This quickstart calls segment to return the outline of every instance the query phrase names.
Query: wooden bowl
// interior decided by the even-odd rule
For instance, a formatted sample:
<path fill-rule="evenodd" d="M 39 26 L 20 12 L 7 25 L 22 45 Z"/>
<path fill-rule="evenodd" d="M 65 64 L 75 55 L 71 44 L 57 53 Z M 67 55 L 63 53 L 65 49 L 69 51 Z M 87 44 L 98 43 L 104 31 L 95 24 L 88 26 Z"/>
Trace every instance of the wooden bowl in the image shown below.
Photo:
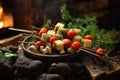
<path fill-rule="evenodd" d="M 74 59 L 77 54 L 77 53 L 69 54 L 65 53 L 67 54 L 61 54 L 57 53 L 57 54 L 54 53 L 50 55 L 46 55 L 39 52 L 40 51 L 33 52 L 28 49 L 30 47 L 30 43 L 33 42 L 35 42 L 39 40 L 40 38 L 38 36 L 32 35 L 30 36 L 29 36 L 23 40 L 22 45 L 23 50 L 24 50 L 26 55 L 31 58 L 43 60 L 48 61 L 56 61 L 54 62 L 59 61 L 70 61 Z"/>

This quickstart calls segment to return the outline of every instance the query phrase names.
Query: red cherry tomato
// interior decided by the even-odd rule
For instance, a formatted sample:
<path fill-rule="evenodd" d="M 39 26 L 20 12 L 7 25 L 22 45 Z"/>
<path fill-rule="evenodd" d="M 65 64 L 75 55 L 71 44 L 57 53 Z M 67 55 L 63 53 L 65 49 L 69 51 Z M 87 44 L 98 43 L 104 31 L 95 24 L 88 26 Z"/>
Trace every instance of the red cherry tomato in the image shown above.
<path fill-rule="evenodd" d="M 76 51 L 77 50 L 81 47 L 81 45 L 79 41 L 76 41 L 72 43 L 71 48 Z"/>
<path fill-rule="evenodd" d="M 72 41 L 68 39 L 64 39 L 63 42 L 64 42 L 64 46 L 65 48 L 69 48 L 71 46 L 72 42 Z"/>
<path fill-rule="evenodd" d="M 76 32 L 73 30 L 69 30 L 67 33 L 67 37 L 71 39 L 76 35 Z"/>
<path fill-rule="evenodd" d="M 89 39 L 92 40 L 93 39 L 92 35 L 87 35 L 86 34 L 85 39 Z"/>
<path fill-rule="evenodd" d="M 99 48 L 96 50 L 96 54 L 102 57 L 103 55 L 104 57 L 104 49 L 103 48 Z"/>
<path fill-rule="evenodd" d="M 58 37 L 54 36 L 52 36 L 49 40 L 49 41 L 51 44 L 56 40 L 58 40 Z"/>
<path fill-rule="evenodd" d="M 41 41 L 37 41 L 35 44 L 38 46 L 41 46 L 42 44 L 42 42 Z"/>
<path fill-rule="evenodd" d="M 39 32 L 38 31 L 38 36 L 40 36 L 41 37 L 43 33 L 47 33 L 48 29 L 46 28 L 41 28 Z"/>

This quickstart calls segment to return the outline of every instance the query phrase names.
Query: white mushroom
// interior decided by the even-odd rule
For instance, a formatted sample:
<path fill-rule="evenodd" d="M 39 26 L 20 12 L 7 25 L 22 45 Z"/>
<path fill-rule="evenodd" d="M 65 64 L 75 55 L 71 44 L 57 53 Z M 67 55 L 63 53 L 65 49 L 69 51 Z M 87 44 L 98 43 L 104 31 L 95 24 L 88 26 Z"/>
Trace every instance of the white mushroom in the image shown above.
<path fill-rule="evenodd" d="M 29 48 L 30 51 L 35 52 L 37 49 L 35 45 L 31 45 Z"/>
<path fill-rule="evenodd" d="M 40 46 L 40 50 L 41 52 L 43 48 L 44 50 L 44 46 Z"/>
<path fill-rule="evenodd" d="M 43 54 L 47 54 L 48 51 L 43 47 L 45 46 L 40 46 L 40 50 Z"/>
<path fill-rule="evenodd" d="M 47 49 L 49 55 L 50 54 L 52 53 L 52 48 L 51 50 L 50 46 L 46 46 L 46 51 Z"/>
<path fill-rule="evenodd" d="M 43 47 L 45 46 L 40 46 L 40 51 L 44 54 L 51 54 L 52 52 L 51 48 L 49 46 Z"/>
<path fill-rule="evenodd" d="M 47 52 L 49 51 L 45 48 L 46 49 L 42 49 L 42 53 L 45 54 L 49 53 Z"/>

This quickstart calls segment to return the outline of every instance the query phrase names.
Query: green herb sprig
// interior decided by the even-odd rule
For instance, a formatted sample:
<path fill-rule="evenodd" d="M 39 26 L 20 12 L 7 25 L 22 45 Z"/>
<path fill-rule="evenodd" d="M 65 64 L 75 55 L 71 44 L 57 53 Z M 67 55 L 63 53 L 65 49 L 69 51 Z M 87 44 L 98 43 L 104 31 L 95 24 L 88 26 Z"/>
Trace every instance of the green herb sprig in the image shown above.
<path fill-rule="evenodd" d="M 98 22 L 95 16 L 91 17 L 90 17 L 87 15 L 86 14 L 84 18 L 79 18 L 78 16 L 78 18 L 71 16 L 69 10 L 67 9 L 67 5 L 65 4 L 63 4 L 60 9 L 61 15 L 62 22 L 61 20 L 61 22 L 65 24 L 65 26 L 71 29 L 73 28 L 77 28 L 81 29 L 82 33 L 81 35 L 84 37 L 84 36 L 88 34 L 92 35 L 93 39 L 94 37 L 93 44 L 92 46 L 95 47 L 101 47 L 109 49 L 114 49 L 112 48 L 116 45 L 115 44 L 119 43 L 119 39 L 118 41 L 116 34 L 116 30 L 112 29 L 114 30 L 110 30 L 108 31 L 104 29 L 99 29 L 98 24 Z M 46 23 L 42 26 L 48 28 L 49 28 L 52 23 L 50 19 L 47 19 Z"/>
<path fill-rule="evenodd" d="M 106 48 L 111 49 L 115 46 L 115 44 L 119 43 L 119 39 L 118 41 L 116 34 L 116 30 L 113 29 L 113 30 L 108 31 L 104 29 L 99 29 L 97 22 L 98 24 L 98 22 L 95 16 L 93 17 L 92 18 L 86 15 L 85 18 L 78 18 L 72 17 L 67 9 L 67 5 L 65 4 L 63 5 L 62 5 L 60 9 L 61 9 L 60 12 L 61 10 L 61 15 L 63 22 L 68 28 L 78 28 L 82 30 L 82 36 L 86 36 L 84 35 L 88 34 L 92 35 L 94 39 L 93 46 L 94 47 L 102 47 Z"/>
<path fill-rule="evenodd" d="M 47 19 L 45 24 L 43 25 L 42 26 L 42 27 L 49 28 L 50 28 L 50 26 L 52 23 L 51 19 Z"/>

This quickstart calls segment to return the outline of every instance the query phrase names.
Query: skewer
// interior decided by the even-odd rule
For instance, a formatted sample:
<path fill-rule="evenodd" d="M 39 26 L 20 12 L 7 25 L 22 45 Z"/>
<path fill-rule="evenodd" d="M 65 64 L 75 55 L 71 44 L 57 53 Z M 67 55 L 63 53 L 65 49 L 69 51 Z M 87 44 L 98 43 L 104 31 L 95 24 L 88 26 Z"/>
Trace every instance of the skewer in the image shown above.
<path fill-rule="evenodd" d="M 101 57 L 98 55 L 97 55 L 94 53 L 90 51 L 83 48 L 79 49 L 82 51 L 90 54 L 97 57 Z"/>
<path fill-rule="evenodd" d="M 115 62 L 119 62 L 117 60 L 108 56 L 104 56 L 102 57 L 96 54 L 94 53 L 96 53 L 95 50 L 94 50 L 87 48 L 81 48 L 80 50 L 87 53 L 97 57 L 100 58 L 104 59 L 108 59 Z"/>
<path fill-rule="evenodd" d="M 84 49 L 88 51 L 90 51 L 94 53 L 95 53 L 95 49 L 88 48 L 84 47 L 81 48 Z"/>
<path fill-rule="evenodd" d="M 34 42 L 29 42 L 17 41 L 19 43 L 36 43 Z"/>
<path fill-rule="evenodd" d="M 0 40 L 0 45 L 5 44 L 3 43 L 8 42 L 12 40 L 20 37 L 24 35 L 22 34 L 18 34 L 20 35 L 12 36 L 12 37 Z"/>
<path fill-rule="evenodd" d="M 22 32 L 33 34 L 37 32 L 36 31 L 32 31 L 23 29 L 12 28 L 8 28 L 8 30 L 10 30 Z"/>

